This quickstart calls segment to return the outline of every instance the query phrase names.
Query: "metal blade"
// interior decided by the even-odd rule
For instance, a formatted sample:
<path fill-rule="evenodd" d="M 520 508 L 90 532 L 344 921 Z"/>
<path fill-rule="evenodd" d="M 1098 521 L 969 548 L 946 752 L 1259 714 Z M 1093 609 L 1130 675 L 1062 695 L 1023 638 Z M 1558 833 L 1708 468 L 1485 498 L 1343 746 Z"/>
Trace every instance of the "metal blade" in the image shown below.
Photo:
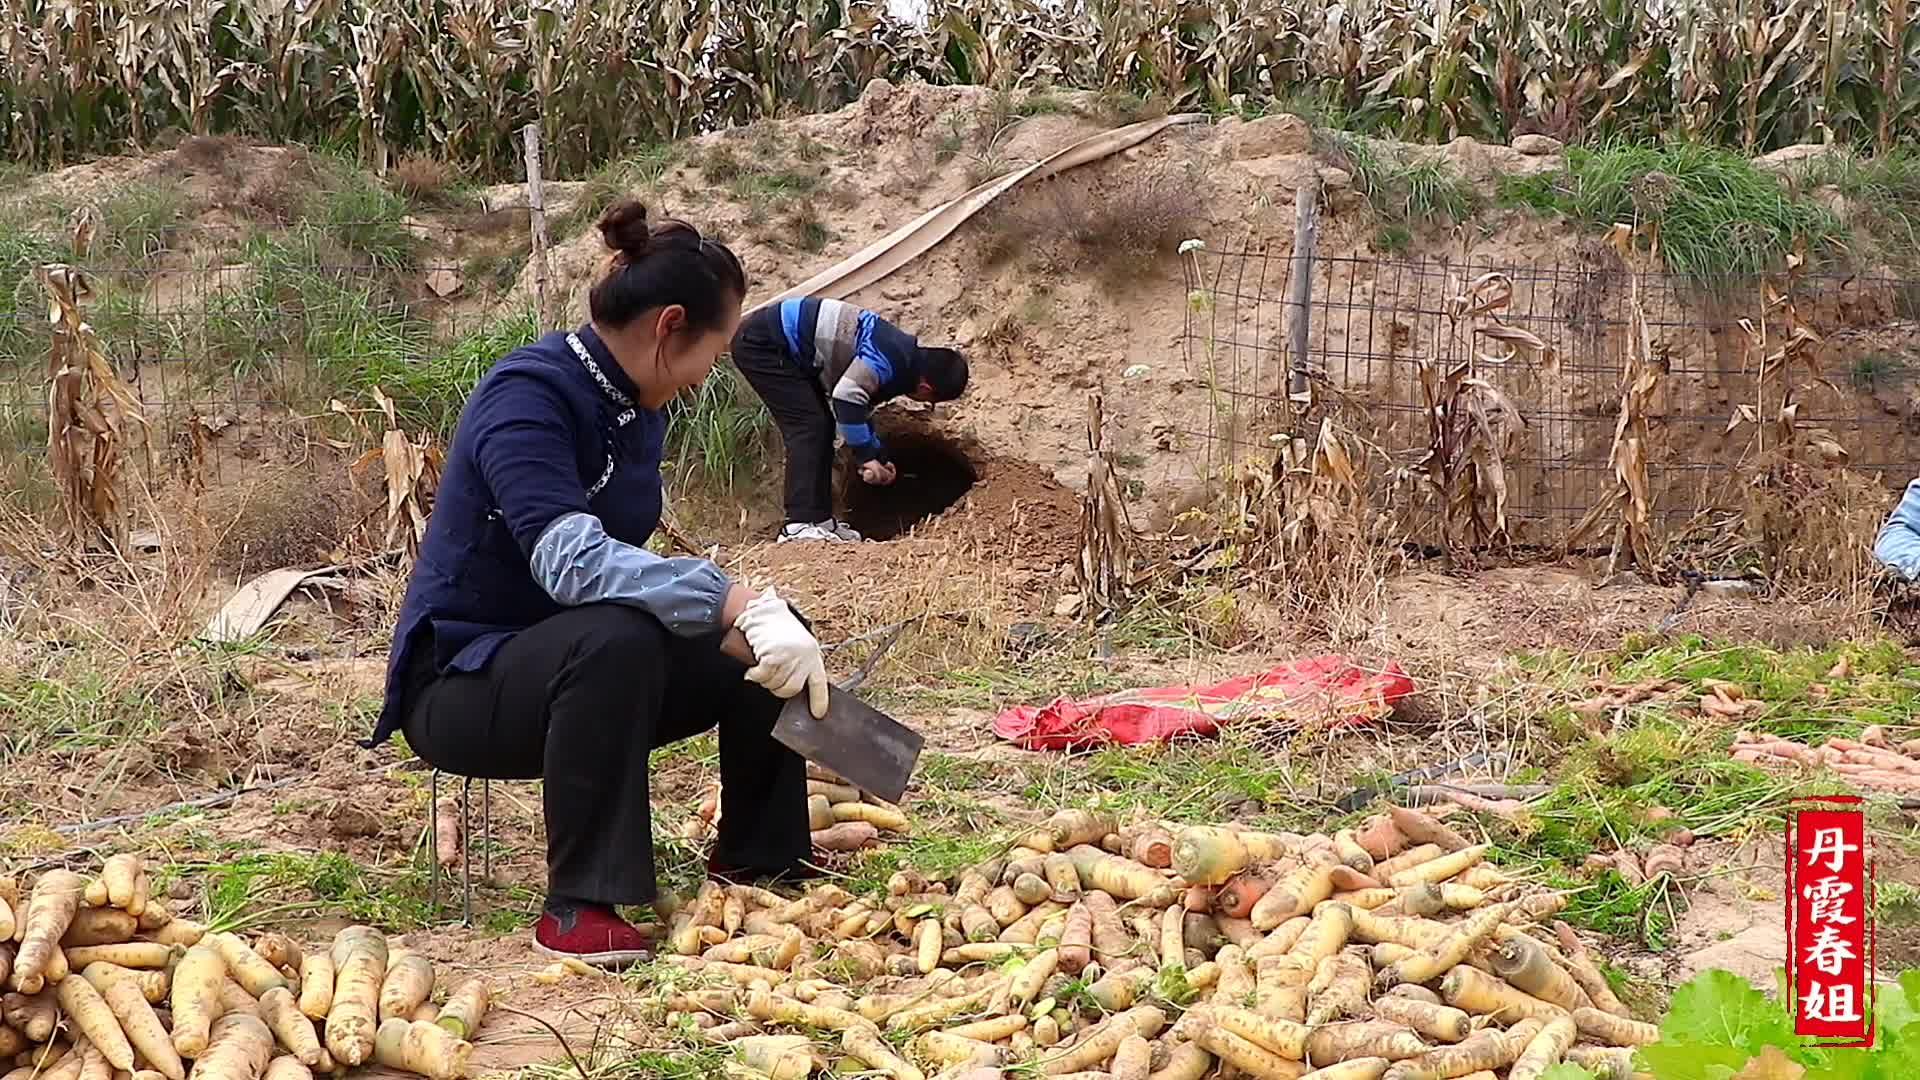
<path fill-rule="evenodd" d="M 848 691 L 832 687 L 827 717 L 817 720 L 809 713 L 805 693 L 789 699 L 773 729 L 773 737 L 809 760 L 832 770 L 860 789 L 889 802 L 898 802 L 904 794 L 924 743 L 924 737 L 863 702 Z"/>

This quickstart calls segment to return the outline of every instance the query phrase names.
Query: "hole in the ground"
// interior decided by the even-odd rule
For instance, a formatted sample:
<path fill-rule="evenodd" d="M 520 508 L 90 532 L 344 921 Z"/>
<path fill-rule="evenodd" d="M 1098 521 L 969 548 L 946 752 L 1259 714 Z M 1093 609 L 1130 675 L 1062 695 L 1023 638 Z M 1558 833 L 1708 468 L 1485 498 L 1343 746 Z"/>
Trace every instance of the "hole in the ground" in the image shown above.
<path fill-rule="evenodd" d="M 909 431 L 883 435 L 899 477 L 892 486 L 882 487 L 863 483 L 855 474 L 848 477 L 845 522 L 868 539 L 890 540 L 946 510 L 966 494 L 978 477 L 963 451 L 938 434 Z"/>

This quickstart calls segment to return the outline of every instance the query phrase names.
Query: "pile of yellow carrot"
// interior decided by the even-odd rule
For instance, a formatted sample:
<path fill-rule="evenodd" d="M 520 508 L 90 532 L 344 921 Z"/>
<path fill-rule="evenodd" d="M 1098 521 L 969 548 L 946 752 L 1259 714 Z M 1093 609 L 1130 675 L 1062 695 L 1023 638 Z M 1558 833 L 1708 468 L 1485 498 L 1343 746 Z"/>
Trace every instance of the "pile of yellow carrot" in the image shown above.
<path fill-rule="evenodd" d="M 814 850 L 821 852 L 852 853 L 878 844 L 882 833 L 905 834 L 910 824 L 902 810 L 861 790 L 829 772 L 809 762 L 807 783 L 809 822 Z M 706 841 L 717 829 L 720 816 L 719 788 L 717 784 L 708 789 L 694 813 L 682 826 L 681 838 L 694 842 Z"/>
<path fill-rule="evenodd" d="M 1532 889 L 1484 861 L 1488 850 L 1422 811 L 1395 809 L 1351 831 L 1311 835 L 1145 822 L 1125 827 L 1097 811 L 1063 810 L 1007 853 L 940 883 L 904 871 L 893 876 L 884 900 L 824 884 L 793 900 L 755 887 L 707 885 L 691 901 L 670 904 L 658 1006 L 685 1038 L 729 1049 L 727 1071 L 740 1080 L 802 1080 L 819 1069 L 880 1073 L 894 1080 L 986 1080 L 1016 1067 L 1046 1077 L 1182 1080 L 1242 1074 L 1267 1080 L 1537 1080 L 1556 1063 L 1570 1060 L 1612 1080 L 1631 1078 L 1633 1048 L 1657 1039 L 1657 1028 L 1632 1018 L 1564 923 L 1540 928 L 1564 907 L 1564 897 Z"/>
<path fill-rule="evenodd" d="M 1834 738 L 1817 747 L 1765 733 L 1738 732 L 1732 745 L 1732 757 L 1737 761 L 1759 764 L 1792 763 L 1811 768 L 1828 768 L 1860 788 L 1902 795 L 1920 795 L 1920 739 L 1910 739 L 1896 745 L 1882 727 L 1870 725 L 1858 739 Z"/>
<path fill-rule="evenodd" d="M 6 1080 L 305 1080 L 372 1063 L 438 1080 L 458 1080 L 467 1074 L 471 1042 L 489 1006 L 488 987 L 478 979 L 463 981 L 434 1006 L 435 972 L 427 958 L 395 946 L 377 929 L 358 925 L 340 931 L 326 951 L 306 952 L 283 933 L 267 933 L 249 940 L 171 915 L 164 900 L 151 894 L 140 858 L 122 853 L 109 858 L 93 880 L 65 868 L 44 871 L 24 889 L 14 878 L 0 877 L 0 1003 L 0 1062 L 12 1061 Z"/>

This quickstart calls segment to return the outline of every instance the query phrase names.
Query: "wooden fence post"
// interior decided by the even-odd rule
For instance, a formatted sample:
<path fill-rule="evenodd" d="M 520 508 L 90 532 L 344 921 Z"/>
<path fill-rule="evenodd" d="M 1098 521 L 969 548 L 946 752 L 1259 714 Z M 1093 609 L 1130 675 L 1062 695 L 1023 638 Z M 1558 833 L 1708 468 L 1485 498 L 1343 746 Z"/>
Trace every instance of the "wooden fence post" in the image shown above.
<path fill-rule="evenodd" d="M 523 128 L 525 166 L 533 265 L 534 287 L 537 310 L 537 328 L 541 334 L 556 325 L 549 299 L 550 268 L 541 165 L 541 135 L 539 121 L 533 121 Z"/>
<path fill-rule="evenodd" d="M 1316 170 L 1296 189 L 1296 219 L 1289 273 L 1289 297 L 1286 305 L 1290 346 L 1288 396 L 1296 407 L 1303 405 L 1308 386 L 1308 354 L 1311 319 L 1311 281 L 1318 235 L 1318 211 L 1322 193 L 1322 182 Z"/>

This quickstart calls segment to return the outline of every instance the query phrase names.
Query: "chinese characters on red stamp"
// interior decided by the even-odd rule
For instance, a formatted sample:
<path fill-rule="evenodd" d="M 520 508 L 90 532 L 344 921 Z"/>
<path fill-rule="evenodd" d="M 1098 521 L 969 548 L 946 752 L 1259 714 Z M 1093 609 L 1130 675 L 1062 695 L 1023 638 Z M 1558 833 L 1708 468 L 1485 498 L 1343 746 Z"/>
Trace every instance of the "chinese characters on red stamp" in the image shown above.
<path fill-rule="evenodd" d="M 1790 813 L 1787 849 L 1787 933 L 1796 1033 L 1836 1046 L 1872 1046 L 1873 862 L 1863 808 L 1857 798 L 1834 796 L 1797 800 Z"/>

